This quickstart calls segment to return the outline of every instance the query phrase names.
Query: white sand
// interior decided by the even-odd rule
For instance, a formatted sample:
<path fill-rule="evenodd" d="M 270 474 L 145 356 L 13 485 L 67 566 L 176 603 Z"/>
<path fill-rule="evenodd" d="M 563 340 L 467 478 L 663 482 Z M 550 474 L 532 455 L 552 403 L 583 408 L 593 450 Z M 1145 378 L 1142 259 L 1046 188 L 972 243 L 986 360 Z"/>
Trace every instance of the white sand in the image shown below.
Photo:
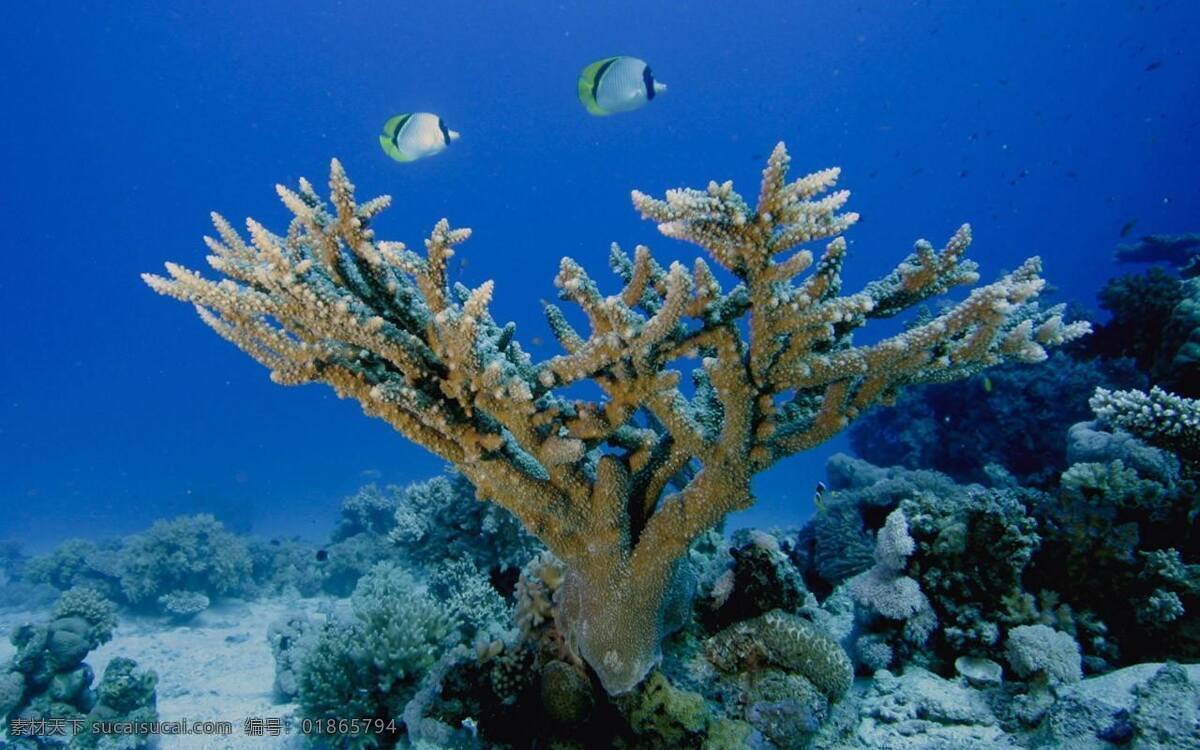
<path fill-rule="evenodd" d="M 273 697 L 274 661 L 265 635 L 269 624 L 282 615 L 299 610 L 314 612 L 321 600 L 270 599 L 246 602 L 227 601 L 203 613 L 186 626 L 175 626 L 161 618 L 135 617 L 123 612 L 114 639 L 89 655 L 86 661 L 95 669 L 97 684 L 109 660 L 121 655 L 135 660 L 140 667 L 152 669 L 158 674 L 157 701 L 160 720 L 232 722 L 233 734 L 226 736 L 204 735 L 161 735 L 161 750 L 222 750 L 226 748 L 300 748 L 305 745 L 296 731 L 280 736 L 248 736 L 243 732 L 246 718 L 285 720 L 295 712 L 295 704 L 276 704 Z M 48 612 L 10 613 L 0 616 L 0 631 L 3 635 L 0 659 L 4 664 L 14 651 L 7 637 L 20 622 L 46 620 Z"/>

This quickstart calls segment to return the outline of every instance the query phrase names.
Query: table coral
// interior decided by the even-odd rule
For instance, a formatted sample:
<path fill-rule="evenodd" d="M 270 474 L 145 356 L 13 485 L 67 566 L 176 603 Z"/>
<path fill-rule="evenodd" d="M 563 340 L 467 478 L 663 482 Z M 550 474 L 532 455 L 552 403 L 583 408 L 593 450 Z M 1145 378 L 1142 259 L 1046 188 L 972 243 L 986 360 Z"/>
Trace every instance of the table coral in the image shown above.
<path fill-rule="evenodd" d="M 536 364 L 514 339 L 515 326 L 498 324 L 488 311 L 495 290 L 491 280 L 474 289 L 447 284 L 447 263 L 470 232 L 439 221 L 419 255 L 399 243 L 377 241 L 369 223 L 391 202 L 387 196 L 359 204 L 339 162 L 332 162 L 330 209 L 307 180 L 277 192 L 295 217 L 283 236 L 249 220 L 249 243 L 218 215 L 209 263 L 226 278 L 213 282 L 177 264 L 167 264 L 168 277 L 143 276 L 154 290 L 195 305 L 203 321 L 269 368 L 278 384 L 324 382 L 457 467 L 484 496 L 509 509 L 568 566 L 562 609 L 573 644 L 611 693 L 628 692 L 659 660 L 663 610 L 678 562 L 694 539 L 733 511 L 751 506 L 750 478 L 776 461 L 832 438 L 872 404 L 890 401 L 903 386 L 962 378 L 1001 361 L 1041 361 L 1049 348 L 1084 335 L 1087 324 L 1064 324 L 1061 307 L 1042 311 L 1032 301 L 1044 286 L 1037 257 L 905 331 L 871 344 L 854 345 L 851 334 L 870 320 L 891 317 L 940 293 L 978 281 L 975 264 L 964 259 L 972 234 L 964 224 L 940 251 L 924 240 L 888 275 L 853 294 L 841 295 L 841 270 L 849 246 L 842 235 L 859 217 L 841 212 L 849 193 L 833 191 L 840 171 L 831 168 L 788 182 L 789 155 L 781 143 L 768 159 L 755 209 L 727 183 L 669 191 L 662 201 L 634 191 L 633 205 L 665 235 L 700 245 L 714 261 L 660 266 L 643 246 L 631 258 L 614 246 L 610 262 L 625 286 L 607 298 L 578 262 L 563 258 L 556 281 L 561 298 L 581 307 L 592 330 L 579 333 L 557 306 L 546 305 L 547 319 L 565 353 Z M 589 380 L 604 394 L 598 401 L 571 398 L 570 386 Z M 693 387 L 685 390 L 676 364 L 689 366 Z M 819 259 L 801 244 L 829 240 Z M 724 290 L 718 274 L 734 277 L 735 286 Z"/>

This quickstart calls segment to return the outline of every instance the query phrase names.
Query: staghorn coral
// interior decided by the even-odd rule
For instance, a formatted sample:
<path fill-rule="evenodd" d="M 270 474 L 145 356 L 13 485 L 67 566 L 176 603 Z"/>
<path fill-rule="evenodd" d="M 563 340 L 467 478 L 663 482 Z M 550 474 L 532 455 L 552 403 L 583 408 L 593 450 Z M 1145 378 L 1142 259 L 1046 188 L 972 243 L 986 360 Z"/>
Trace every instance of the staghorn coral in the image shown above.
<path fill-rule="evenodd" d="M 331 164 L 331 211 L 307 181 L 277 192 L 295 217 L 282 237 L 249 220 L 249 244 L 221 217 L 213 215 L 219 239 L 208 238 L 211 266 L 227 278 L 213 282 L 177 264 L 167 264 L 169 277 L 143 276 L 152 289 L 195 305 L 203 321 L 269 368 L 278 384 L 326 383 L 457 467 L 485 496 L 511 511 L 568 566 L 561 605 L 569 636 L 610 693 L 627 692 L 640 682 L 659 659 L 663 612 L 679 561 L 692 541 L 729 513 L 751 505 L 750 478 L 780 459 L 828 440 L 874 403 L 891 400 L 902 386 L 962 378 L 1001 361 L 1041 361 L 1046 349 L 1084 335 L 1087 323 L 1064 324 L 1061 307 L 1043 311 L 1031 302 L 1044 286 L 1037 257 L 932 318 L 873 344 L 853 345 L 852 333 L 872 319 L 886 318 L 979 277 L 974 264 L 963 259 L 971 234 L 964 224 L 940 252 L 923 240 L 890 274 L 854 294 L 839 296 L 847 243 L 840 235 L 858 216 L 841 212 L 849 192 L 830 192 L 840 172 L 834 168 L 787 182 L 789 156 L 781 143 L 769 158 L 755 209 L 727 184 L 668 191 L 664 201 L 633 192 L 634 206 L 667 236 L 696 243 L 738 284 L 726 291 L 706 261 L 663 269 L 643 246 L 630 258 L 614 246 L 610 262 L 626 285 L 607 298 L 576 261 L 563 259 L 556 281 L 562 298 L 582 307 L 592 330 L 585 337 L 551 304 L 545 312 L 565 353 L 536 364 L 514 340 L 514 325 L 498 325 L 487 310 L 495 289 L 490 281 L 474 289 L 447 285 L 446 264 L 470 232 L 439 221 L 425 244 L 424 257 L 395 242 L 377 242 L 369 222 L 391 202 L 386 196 L 359 205 L 339 162 Z M 603 400 L 570 399 L 565 391 L 583 380 L 599 386 Z M 673 366 L 694 357 L 690 399 Z M 819 261 L 799 244 L 830 239 Z"/>

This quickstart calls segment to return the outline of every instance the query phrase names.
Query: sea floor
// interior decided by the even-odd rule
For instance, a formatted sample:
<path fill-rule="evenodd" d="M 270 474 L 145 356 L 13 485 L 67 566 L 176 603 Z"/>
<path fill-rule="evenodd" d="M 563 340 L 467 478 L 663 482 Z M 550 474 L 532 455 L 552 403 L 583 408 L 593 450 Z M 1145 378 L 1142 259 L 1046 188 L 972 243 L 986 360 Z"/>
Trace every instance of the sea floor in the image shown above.
<path fill-rule="evenodd" d="M 173 625 L 158 617 L 138 617 L 124 613 L 113 639 L 88 655 L 87 659 L 98 679 L 111 659 L 123 655 L 158 673 L 157 706 L 162 721 L 212 722 L 232 724 L 232 733 L 222 736 L 214 725 L 212 734 L 163 735 L 158 739 L 161 750 L 218 750 L 248 748 L 271 750 L 304 747 L 304 741 L 294 733 L 247 735 L 247 719 L 277 719 L 286 728 L 296 704 L 276 702 L 273 695 L 274 661 L 266 636 L 268 624 L 285 613 L 317 609 L 320 599 L 301 600 L 276 598 L 251 601 L 227 600 L 198 615 L 189 625 Z M 0 661 L 7 661 L 15 651 L 7 639 L 13 628 L 25 622 L 45 620 L 45 611 L 0 614 L 3 643 L 0 647 Z"/>
<path fill-rule="evenodd" d="M 822 750 L 917 750 L 1055 748 L 1074 750 L 1129 747 L 1159 750 L 1200 750 L 1200 665 L 1183 665 L 1176 689 L 1160 685 L 1156 698 L 1148 690 L 1162 664 L 1139 664 L 1064 687 L 1041 708 L 1030 706 L 1046 718 L 1018 734 L 1006 733 L 994 698 L 957 680 L 947 680 L 913 666 L 897 677 L 883 670 L 873 678 L 859 678 L 851 692 L 831 713 L 831 724 L 841 724 L 842 731 L 827 732 L 813 744 Z M 99 677 L 111 659 L 123 655 L 158 673 L 157 704 L 161 721 L 212 722 L 213 728 L 206 733 L 158 736 L 160 750 L 237 750 L 243 748 L 298 750 L 309 747 L 294 718 L 295 703 L 278 703 L 273 693 L 274 661 L 266 636 L 268 624 L 282 616 L 299 612 L 316 614 L 329 605 L 327 599 L 270 598 L 250 601 L 226 600 L 181 626 L 161 619 L 124 614 L 112 640 L 89 655 L 87 661 Z M 14 650 L 7 637 L 19 624 L 46 619 L 45 610 L 0 612 L 0 662 L 9 660 Z M 1162 726 L 1139 728 L 1135 736 L 1111 742 L 1101 740 L 1122 717 Z"/>

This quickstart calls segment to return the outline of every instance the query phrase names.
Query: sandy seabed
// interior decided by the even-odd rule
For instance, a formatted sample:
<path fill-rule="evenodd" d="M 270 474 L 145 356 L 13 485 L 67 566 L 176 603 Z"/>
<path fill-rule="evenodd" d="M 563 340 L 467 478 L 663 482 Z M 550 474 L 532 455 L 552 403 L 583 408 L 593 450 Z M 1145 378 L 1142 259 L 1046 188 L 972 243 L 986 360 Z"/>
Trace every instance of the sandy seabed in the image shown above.
<path fill-rule="evenodd" d="M 118 655 L 134 659 L 140 667 L 154 670 L 158 674 L 157 703 L 160 721 L 224 722 L 232 725 L 232 733 L 224 737 L 214 734 L 159 735 L 158 746 L 163 750 L 217 750 L 246 748 L 295 749 L 305 745 L 292 718 L 296 707 L 293 703 L 277 703 L 273 695 L 274 661 L 266 636 L 268 625 L 277 618 L 296 611 L 315 612 L 321 600 L 276 599 L 223 601 L 185 625 L 174 625 L 160 618 L 130 616 L 123 613 L 112 641 L 90 653 L 86 661 L 95 670 L 97 684 L 109 661 Z M 8 638 L 14 628 L 22 623 L 43 621 L 48 615 L 47 611 L 5 613 L 0 616 L 0 632 L 4 638 L 0 650 L 0 664 L 8 661 L 15 651 Z M 247 719 L 277 719 L 291 731 L 277 736 L 245 734 Z"/>

